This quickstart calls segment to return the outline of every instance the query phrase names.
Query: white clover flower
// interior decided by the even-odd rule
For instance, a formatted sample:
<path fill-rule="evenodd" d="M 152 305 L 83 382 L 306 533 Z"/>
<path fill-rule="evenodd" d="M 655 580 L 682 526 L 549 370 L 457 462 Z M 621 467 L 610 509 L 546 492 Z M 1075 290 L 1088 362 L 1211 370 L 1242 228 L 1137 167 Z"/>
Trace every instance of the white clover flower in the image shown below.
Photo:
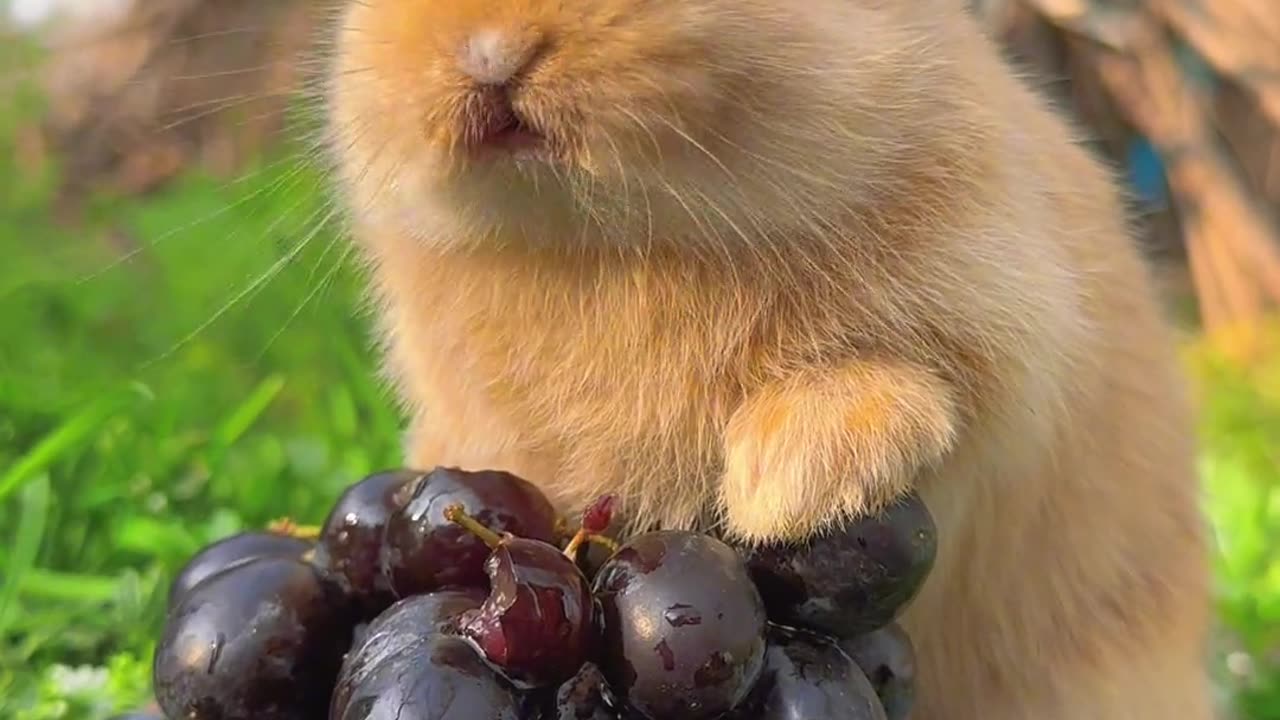
<path fill-rule="evenodd" d="M 109 679 L 109 674 L 106 668 L 89 666 L 73 667 L 62 665 L 55 665 L 49 669 L 49 681 L 57 690 L 60 695 L 71 697 L 92 696 L 105 693 Z"/>

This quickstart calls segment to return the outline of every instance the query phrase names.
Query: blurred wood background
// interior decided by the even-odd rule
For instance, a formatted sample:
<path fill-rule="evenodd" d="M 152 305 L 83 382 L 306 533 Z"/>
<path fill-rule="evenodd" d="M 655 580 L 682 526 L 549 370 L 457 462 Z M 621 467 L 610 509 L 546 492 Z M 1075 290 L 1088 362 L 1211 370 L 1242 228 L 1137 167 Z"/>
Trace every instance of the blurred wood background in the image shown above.
<path fill-rule="evenodd" d="M 302 83 L 314 39 L 315 21 L 314 3 L 285 0 L 137 0 L 119 15 L 95 15 L 90 21 L 68 20 L 42 26 L 41 37 L 48 50 L 40 75 L 49 106 L 40 139 L 65 167 L 64 199 L 77 199 L 84 193 L 103 187 L 126 194 L 147 192 L 164 184 L 193 163 L 221 176 L 230 176 L 289 130 L 287 113 Z M 62 0 L 90 5 L 100 0 Z"/>
<path fill-rule="evenodd" d="M 1205 331 L 1248 327 L 1280 301 L 1280 0 L 969 0 L 975 13 L 1014 59 L 1089 130 L 1098 151 L 1129 179 L 1144 248 L 1154 257 L 1185 268 Z M 130 194 L 158 188 L 192 162 L 227 176 L 289 129 L 287 112 L 310 62 L 318 24 L 314 4 L 303 0 L 149 0 L 136 3 L 116 21 L 58 25 L 46 36 L 52 52 L 43 76 L 52 104 L 39 137 L 69 170 L 63 194 L 70 199 L 102 185 Z"/>
<path fill-rule="evenodd" d="M 1139 200 L 1145 239 L 1155 252 L 1173 252 L 1185 260 L 1194 287 L 1201 324 L 1207 332 L 1247 328 L 1280 302 L 1280 23 L 1280 3 L 1275 0 L 972 0 L 974 9 L 1014 58 L 1041 75 L 1048 89 L 1092 131 L 1100 150 L 1119 168 L 1128 170 L 1141 191 L 1145 172 L 1158 168 L 1156 196 Z M 1154 150 L 1153 157 L 1141 154 L 1144 147 Z"/>

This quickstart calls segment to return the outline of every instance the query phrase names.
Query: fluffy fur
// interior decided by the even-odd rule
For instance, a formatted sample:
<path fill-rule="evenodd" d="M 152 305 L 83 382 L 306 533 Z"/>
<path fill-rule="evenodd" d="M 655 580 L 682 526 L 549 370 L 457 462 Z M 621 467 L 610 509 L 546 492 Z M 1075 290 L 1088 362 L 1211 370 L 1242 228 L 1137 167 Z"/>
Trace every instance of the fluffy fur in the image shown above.
<path fill-rule="evenodd" d="M 1203 646 L 1208 619 L 1204 532 L 1198 511 L 1189 408 L 1149 280 L 1130 239 L 1113 181 L 1059 117 L 1013 73 L 956 0 L 351 0 L 339 31 L 328 101 L 337 178 L 374 277 L 389 371 L 412 418 L 407 461 L 419 466 L 503 467 L 536 481 L 567 511 L 606 491 L 618 492 L 635 527 L 712 527 L 754 541 L 801 538 L 917 487 L 937 517 L 942 541 L 937 569 L 903 620 L 921 652 L 918 720 L 1203 720 L 1210 715 Z M 477 117 L 476 84 L 458 68 L 468 38 L 495 31 L 528 62 L 514 84 L 515 109 L 548 140 L 541 154 L 477 158 L 465 145 Z"/>

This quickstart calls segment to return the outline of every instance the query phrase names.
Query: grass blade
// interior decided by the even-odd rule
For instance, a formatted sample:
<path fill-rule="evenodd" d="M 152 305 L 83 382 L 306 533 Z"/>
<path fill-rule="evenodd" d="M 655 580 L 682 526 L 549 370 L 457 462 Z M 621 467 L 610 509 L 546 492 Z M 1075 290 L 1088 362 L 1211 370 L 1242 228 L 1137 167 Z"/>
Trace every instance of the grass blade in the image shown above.
<path fill-rule="evenodd" d="M 41 475 L 24 487 L 21 497 L 21 508 L 18 525 L 12 545 L 4 584 L 0 591 L 0 637 L 4 636 L 9 626 L 15 603 L 24 575 L 34 564 L 44 537 L 48 516 L 51 494 L 51 485 L 47 475 Z"/>
<path fill-rule="evenodd" d="M 29 567 L 19 582 L 19 591 L 22 596 L 50 600 L 71 601 L 85 605 L 110 601 L 118 596 L 122 583 L 120 578 L 56 572 L 34 567 Z"/>
<path fill-rule="evenodd" d="M 76 448 L 118 412 L 140 398 L 151 398 L 144 386 L 134 384 L 124 391 L 118 391 L 103 397 L 69 419 L 49 434 L 15 462 L 0 478 L 0 503 L 4 501 L 27 480 L 44 471 L 57 459 Z"/>
<path fill-rule="evenodd" d="M 213 436 L 213 441 L 216 446 L 223 448 L 230 446 L 246 433 L 251 426 L 264 414 L 270 405 L 285 387 L 285 378 L 280 375 L 272 375 L 254 388 L 245 401 L 230 414 L 220 425 Z"/>

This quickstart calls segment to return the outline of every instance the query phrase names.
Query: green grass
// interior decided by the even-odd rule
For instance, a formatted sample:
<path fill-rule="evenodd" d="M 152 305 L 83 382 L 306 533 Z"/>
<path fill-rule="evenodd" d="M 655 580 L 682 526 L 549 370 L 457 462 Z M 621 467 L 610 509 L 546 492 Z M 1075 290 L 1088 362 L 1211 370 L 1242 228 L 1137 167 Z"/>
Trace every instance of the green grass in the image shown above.
<path fill-rule="evenodd" d="M 1240 717 L 1252 720 L 1280 720 L 1280 325 L 1269 336 L 1271 350 L 1265 362 L 1245 367 L 1197 347 L 1189 356 L 1194 376 L 1200 380 L 1202 410 L 1200 426 L 1203 449 L 1201 465 L 1205 486 L 1205 508 L 1216 532 L 1219 603 L 1225 652 L 1236 652 L 1248 661 L 1238 666 L 1246 671 L 1236 674 L 1224 673 L 1224 687 L 1233 693 Z"/>
<path fill-rule="evenodd" d="M 100 198 L 88 209 L 87 227 L 59 227 L 50 213 L 49 176 L 17 176 L 12 143 L 15 117 L 0 117 L 0 372 L 0 718 L 19 720 L 70 718 L 95 720 L 146 696 L 150 654 L 160 621 L 166 584 L 185 557 L 210 540 L 287 515 L 316 523 L 341 488 L 366 472 L 396 463 L 400 426 L 390 396 L 377 380 L 352 263 L 342 262 L 348 246 L 320 222 L 327 212 L 316 178 L 296 162 L 267 162 L 233 184 L 194 176 L 143 202 Z M 268 283 L 257 283 L 267 270 L 292 258 Z M 230 303 L 251 287 L 257 292 Z"/>
<path fill-rule="evenodd" d="M 341 487 L 371 470 L 396 464 L 400 423 L 386 391 L 376 379 L 365 319 L 358 311 L 358 279 L 343 259 L 347 244 L 317 222 L 327 214 L 317 177 L 294 162 L 266 162 L 235 184 L 194 176 L 147 200 L 98 199 L 89 210 L 87 227 L 61 227 L 49 211 L 50 174 L 17 173 L 12 149 L 14 115 L 0 113 L 0 466 L 0 718 L 98 720 L 147 698 L 150 661 L 168 582 L 182 562 L 203 543 L 284 515 L 317 522 Z M 1206 507 L 1218 533 L 1223 653 L 1239 652 L 1253 660 L 1250 673 L 1223 673 L 1221 656 L 1213 664 L 1246 719 L 1280 719 L 1280 565 L 1276 551 L 1280 530 L 1280 359 L 1278 352 L 1268 364 L 1246 370 L 1212 359 L 1193 364 L 1204 389 Z M 266 284 L 256 281 L 278 263 L 286 267 Z M 137 250 L 129 263 L 113 264 L 124 253 Z M 33 109 L 26 98 L 13 107 Z"/>

